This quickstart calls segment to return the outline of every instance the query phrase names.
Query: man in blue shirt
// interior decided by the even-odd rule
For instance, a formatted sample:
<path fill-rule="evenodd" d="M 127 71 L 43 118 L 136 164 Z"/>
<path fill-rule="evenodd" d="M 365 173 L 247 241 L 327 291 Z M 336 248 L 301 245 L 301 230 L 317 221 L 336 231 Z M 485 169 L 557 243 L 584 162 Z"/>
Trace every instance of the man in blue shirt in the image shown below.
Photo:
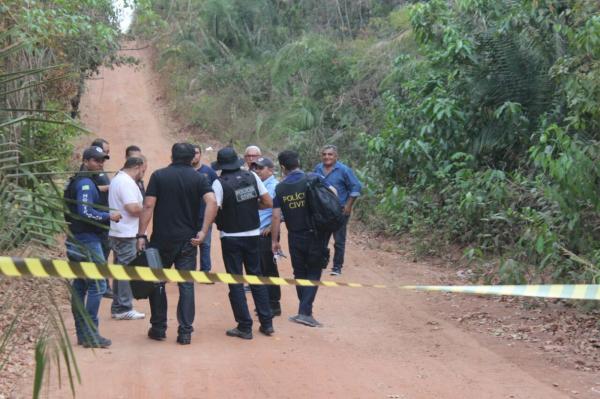
<path fill-rule="evenodd" d="M 259 209 L 260 228 L 259 247 L 261 269 L 263 276 L 272 277 L 279 277 L 277 266 L 275 262 L 271 246 L 271 229 L 273 208 Z M 260 157 L 252 164 L 252 168 L 261 179 L 272 199 L 275 197 L 275 190 L 278 182 L 274 175 L 274 164 L 271 159 L 264 157 Z M 281 290 L 279 286 L 273 285 L 268 285 L 270 304 L 273 316 L 281 316 L 281 311 L 280 301 L 281 297 Z"/>
<path fill-rule="evenodd" d="M 207 272 L 211 272 L 211 260 L 210 251 L 211 243 L 212 227 L 211 225 L 204 240 L 200 246 L 200 271 Z M 201 150 L 198 145 L 194 145 L 195 155 L 192 161 L 192 165 L 198 172 L 206 177 L 210 185 L 218 178 L 216 172 L 209 166 L 205 164 L 201 164 Z M 205 202 L 203 200 L 200 209 L 201 221 L 200 219 L 199 225 L 201 226 L 203 222 L 204 213 L 206 206 Z"/>
<path fill-rule="evenodd" d="M 333 266 L 330 275 L 335 276 L 340 275 L 344 262 L 344 257 L 347 229 L 347 224 L 351 214 L 353 205 L 356 199 L 360 194 L 362 187 L 351 168 L 337 160 L 338 156 L 337 147 L 333 145 L 325 145 L 321 151 L 321 156 L 322 162 L 315 167 L 315 173 L 322 175 L 327 183 L 336 189 L 340 204 L 343 208 L 343 212 L 346 217 L 345 221 L 342 227 L 333 234 L 335 243 L 334 250 Z"/>
<path fill-rule="evenodd" d="M 106 259 L 103 251 L 102 242 L 106 229 L 105 224 L 110 221 L 118 222 L 122 215 L 118 212 L 109 212 L 105 209 L 97 209 L 101 201 L 100 193 L 92 175 L 102 171 L 104 162 L 109 157 L 101 147 L 88 147 L 83 154 L 83 162 L 79 172 L 71 178 L 64 194 L 68 210 L 65 214 L 65 218 L 68 223 L 70 234 L 66 242 L 68 260 L 76 261 L 89 261 L 99 263 L 105 263 Z M 101 336 L 98 331 L 98 312 L 101 299 L 107 287 L 106 280 L 96 280 L 77 278 L 73 280 L 72 309 L 76 326 L 77 343 L 86 347 L 105 348 L 111 345 L 111 341 Z M 92 324 L 86 321 L 82 312 L 86 312 Z"/>

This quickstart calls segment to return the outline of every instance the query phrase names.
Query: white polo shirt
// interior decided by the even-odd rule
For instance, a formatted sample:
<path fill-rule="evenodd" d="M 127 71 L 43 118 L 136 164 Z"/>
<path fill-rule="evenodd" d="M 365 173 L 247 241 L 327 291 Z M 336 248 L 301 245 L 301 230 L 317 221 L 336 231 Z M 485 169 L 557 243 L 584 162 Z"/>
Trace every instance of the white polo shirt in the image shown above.
<path fill-rule="evenodd" d="M 230 233 L 226 233 L 220 230 L 220 237 L 247 237 L 256 236 L 260 235 L 260 228 L 242 232 Z M 218 178 L 213 182 L 212 186 L 216 199 L 219 209 L 222 205 L 223 201 L 223 188 Z M 259 193 L 259 196 L 269 193 L 259 176 L 254 172 L 250 172 L 254 176 L 256 180 Z"/>
<path fill-rule="evenodd" d="M 143 198 L 139 188 L 133 178 L 123 171 L 119 171 L 112 180 L 109 187 L 109 207 L 120 212 L 123 217 L 118 223 L 111 221 L 110 226 L 109 236 L 124 238 L 135 238 L 138 231 L 139 221 L 139 217 L 130 215 L 125 209 L 125 204 L 142 204 Z"/>

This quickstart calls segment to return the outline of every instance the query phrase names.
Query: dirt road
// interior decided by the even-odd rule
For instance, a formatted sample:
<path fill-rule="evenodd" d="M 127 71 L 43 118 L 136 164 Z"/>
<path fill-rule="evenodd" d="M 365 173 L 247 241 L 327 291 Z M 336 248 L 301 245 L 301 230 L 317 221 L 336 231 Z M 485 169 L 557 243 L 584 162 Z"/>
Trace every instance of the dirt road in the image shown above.
<path fill-rule="evenodd" d="M 169 329 L 165 343 L 147 339 L 148 320 L 116 321 L 110 319 L 110 301 L 104 299 L 101 310 L 100 332 L 114 341 L 111 349 L 91 351 L 79 347 L 75 349 L 83 381 L 77 389 L 78 398 L 286 398 L 334 397 L 355 398 L 600 398 L 595 392 L 594 374 L 562 369 L 553 365 L 534 348 L 508 345 L 466 330 L 443 315 L 462 311 L 443 295 L 392 290 L 358 289 L 319 289 L 314 315 L 325 324 L 323 328 L 302 327 L 287 320 L 298 309 L 294 288 L 283 288 L 283 316 L 275 319 L 276 335 L 264 337 L 256 331 L 252 342 L 225 336 L 225 330 L 235 326 L 227 295 L 227 286 L 221 284 L 196 286 L 196 317 L 191 346 L 182 346 L 175 344 L 177 287 L 169 283 Z M 148 69 L 147 54 L 135 53 L 146 61 L 139 71 L 127 67 L 103 71 L 101 78 L 90 82 L 83 104 L 83 118 L 89 128 L 111 143 L 112 157 L 106 169 L 116 169 L 122 164 L 125 146 L 138 143 L 149 160 L 151 170 L 168 164 L 170 146 L 175 140 L 162 113 L 155 77 Z M 347 263 L 341 281 L 396 284 L 439 282 L 441 272 L 431 266 L 413 262 L 400 254 L 371 249 L 357 235 L 351 235 L 347 251 Z M 219 241 L 215 233 L 213 244 L 214 270 L 223 271 Z M 53 387 L 48 397 L 70 397 L 67 385 L 60 389 Z M 147 301 L 138 301 L 134 307 L 150 316 Z M 289 261 L 281 265 L 282 275 L 291 276 Z M 70 314 L 66 323 L 72 328 Z"/>

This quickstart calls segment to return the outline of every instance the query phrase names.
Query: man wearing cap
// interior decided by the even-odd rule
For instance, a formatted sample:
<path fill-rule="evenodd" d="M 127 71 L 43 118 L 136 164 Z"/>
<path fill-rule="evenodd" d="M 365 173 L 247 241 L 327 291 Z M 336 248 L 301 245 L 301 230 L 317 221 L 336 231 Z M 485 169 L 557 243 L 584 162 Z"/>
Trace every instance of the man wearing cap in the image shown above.
<path fill-rule="evenodd" d="M 271 245 L 271 236 L 272 208 L 267 208 L 259 210 L 260 228 L 259 247 L 261 271 L 263 276 L 272 277 L 279 277 L 278 271 Z M 253 165 L 253 169 L 265 186 L 271 198 L 275 198 L 275 190 L 278 182 L 274 175 L 274 165 L 271 159 L 264 157 L 259 157 Z M 279 286 L 275 285 L 268 285 L 270 307 L 274 316 L 281 316 L 281 311 L 280 301 L 281 297 L 281 290 Z"/>
<path fill-rule="evenodd" d="M 261 276 L 259 250 L 260 222 L 258 210 L 272 207 L 272 199 L 260 178 L 253 172 L 239 169 L 244 163 L 237 155 L 234 149 L 226 146 L 217 153 L 217 161 L 212 164 L 213 169 L 222 171 L 221 175 L 212 185 L 219 208 L 216 220 L 217 226 L 220 231 L 223 262 L 228 273 L 242 275 L 244 266 L 247 274 Z M 226 331 L 226 335 L 246 339 L 252 339 L 252 326 L 253 322 L 248 309 L 246 298 L 242 284 L 229 284 L 229 298 L 237 327 Z M 263 334 L 269 336 L 274 333 L 272 322 L 272 314 L 269 304 L 269 294 L 266 286 L 260 285 L 251 285 L 251 290 L 260 323 L 259 331 Z"/>
<path fill-rule="evenodd" d="M 153 231 L 149 246 L 158 249 L 164 267 L 170 267 L 173 263 L 176 269 L 192 271 L 196 269 L 197 246 L 202 243 L 215 216 L 217 208 L 215 198 L 207 179 L 191 166 L 191 162 L 195 155 L 194 146 L 189 143 L 177 143 L 172 146 L 172 163 L 167 167 L 157 170 L 151 175 L 144 200 L 144 207 L 140 219 L 137 237 L 139 250 L 146 246 L 146 230 L 151 219 L 153 219 Z M 177 308 L 177 317 L 179 324 L 177 342 L 183 345 L 190 344 L 195 314 L 194 283 L 190 282 L 179 283 L 179 300 Z M 165 290 L 165 284 L 161 283 L 149 297 L 151 312 L 151 327 L 148 332 L 148 337 L 158 341 L 166 339 L 167 319 L 167 298 Z M 202 200 L 206 203 L 206 207 L 202 227 L 199 223 L 199 212 Z"/>
<path fill-rule="evenodd" d="M 195 154 L 194 158 L 192 161 L 192 167 L 197 170 L 197 172 L 204 175 L 207 179 L 210 185 L 218 178 L 216 172 L 209 166 L 201 163 L 201 151 L 200 146 L 194 144 Z M 207 272 L 211 272 L 211 259 L 210 252 L 211 242 L 212 226 L 211 224 L 205 239 L 200 245 L 200 271 Z M 200 214 L 201 219 L 199 224 L 202 225 L 205 207 L 204 200 L 201 205 Z"/>
<path fill-rule="evenodd" d="M 347 226 L 352 210 L 354 202 L 360 195 L 362 187 L 359 181 L 350 167 L 338 161 L 337 146 L 329 144 L 322 147 L 321 152 L 321 156 L 322 162 L 315 167 L 315 173 L 324 176 L 326 182 L 335 188 L 338 195 L 339 202 L 343 210 L 345 217 L 345 222 L 337 231 L 333 233 L 334 241 L 334 249 L 333 266 L 330 275 L 337 276 L 341 274 L 344 261 L 345 248 L 347 231 Z"/>
<path fill-rule="evenodd" d="M 143 196 L 137 184 L 143 177 L 146 170 L 147 164 L 144 157 L 140 155 L 136 157 L 128 157 L 122 169 L 115 175 L 110 184 L 109 195 L 109 208 L 118 210 L 123 216 L 122 220 L 118 223 L 110 222 L 109 240 L 115 257 L 115 263 L 127 265 L 137 257 L 136 236 L 138 232 L 139 220 L 142 210 Z M 112 318 L 119 320 L 132 320 L 143 319 L 146 315 L 133 309 L 133 295 L 129 281 L 113 279 L 113 301 L 111 307 Z"/>
<path fill-rule="evenodd" d="M 122 215 L 118 212 L 108 212 L 104 209 L 99 209 L 93 205 L 100 204 L 100 194 L 92 175 L 103 170 L 104 161 L 110 157 L 99 147 L 88 147 L 83 154 L 83 161 L 79 172 L 71 178 L 64 192 L 64 196 L 68 210 L 65 214 L 65 218 L 68 224 L 70 234 L 66 241 L 67 255 L 68 259 L 74 261 L 89 261 L 99 263 L 106 263 L 102 245 L 102 241 L 106 228 L 104 224 L 111 221 L 118 222 Z M 111 340 L 100 336 L 98 329 L 98 311 L 102 296 L 106 289 L 106 280 L 94 280 L 77 278 L 72 281 L 73 292 L 72 297 L 72 308 L 75 324 L 77 339 L 77 343 L 86 347 L 105 348 L 111 345 Z M 91 326 L 84 316 L 83 312 L 87 313 Z"/>

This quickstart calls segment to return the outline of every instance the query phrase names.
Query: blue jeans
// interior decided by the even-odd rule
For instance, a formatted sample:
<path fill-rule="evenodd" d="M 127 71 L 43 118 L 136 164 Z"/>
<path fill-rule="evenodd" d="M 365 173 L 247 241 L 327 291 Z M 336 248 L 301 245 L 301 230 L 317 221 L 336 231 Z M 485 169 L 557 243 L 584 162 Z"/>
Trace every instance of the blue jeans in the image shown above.
<path fill-rule="evenodd" d="M 209 229 L 207 234 L 204 240 L 200 246 L 200 271 L 207 272 L 211 272 L 211 258 L 210 253 L 211 243 L 212 225 Z"/>
<path fill-rule="evenodd" d="M 334 238 L 334 247 L 333 268 L 336 269 L 341 270 L 343 266 L 344 262 L 345 248 L 347 233 L 347 226 L 350 216 L 351 215 L 346 216 L 343 224 L 338 230 L 333 233 L 329 233 L 328 242 L 332 234 Z"/>
<path fill-rule="evenodd" d="M 158 249 L 164 268 L 169 268 L 174 264 L 176 269 L 192 271 L 196 269 L 196 262 L 197 250 L 188 240 L 181 242 L 176 242 L 157 245 L 151 242 L 150 246 Z M 195 314 L 194 283 L 190 282 L 178 283 L 179 291 L 179 299 L 177 307 L 177 318 L 179 323 L 178 334 L 193 332 L 193 325 Z M 160 283 L 159 285 L 149 297 L 151 312 L 150 322 L 154 330 L 159 333 L 165 332 L 167 328 L 167 298 L 165 290 L 165 283 Z"/>
<path fill-rule="evenodd" d="M 304 279 L 320 281 L 322 272 L 322 268 L 311 264 L 309 260 L 309 251 L 310 243 L 314 238 L 314 233 L 308 231 L 304 232 L 296 232 L 290 231 L 288 234 L 288 243 L 292 267 L 295 279 Z M 318 286 L 311 287 L 309 286 L 296 286 L 297 295 L 299 300 L 299 306 L 298 313 L 302 315 L 312 315 L 313 305 L 318 290 Z"/>
<path fill-rule="evenodd" d="M 77 278 L 72 281 L 72 311 L 75 323 L 76 333 L 78 340 L 83 341 L 98 336 L 98 312 L 102 296 L 106 290 L 107 285 L 105 280 L 94 280 Z M 98 263 L 105 263 L 101 240 L 96 241 L 75 243 L 68 241 L 66 243 L 68 259 L 72 261 L 90 261 Z"/>
<path fill-rule="evenodd" d="M 259 257 L 259 236 L 254 236 L 250 237 L 221 237 L 222 255 L 227 273 L 243 275 L 243 266 L 245 266 L 246 274 L 262 276 Z M 245 332 L 251 331 L 253 321 L 248 309 L 246 297 L 243 286 L 243 284 L 229 284 L 229 297 L 234 317 L 238 325 L 238 329 Z M 255 304 L 260 322 L 263 327 L 267 328 L 272 326 L 272 313 L 269 301 L 269 295 L 267 287 L 263 285 L 250 285 L 252 294 Z"/>

